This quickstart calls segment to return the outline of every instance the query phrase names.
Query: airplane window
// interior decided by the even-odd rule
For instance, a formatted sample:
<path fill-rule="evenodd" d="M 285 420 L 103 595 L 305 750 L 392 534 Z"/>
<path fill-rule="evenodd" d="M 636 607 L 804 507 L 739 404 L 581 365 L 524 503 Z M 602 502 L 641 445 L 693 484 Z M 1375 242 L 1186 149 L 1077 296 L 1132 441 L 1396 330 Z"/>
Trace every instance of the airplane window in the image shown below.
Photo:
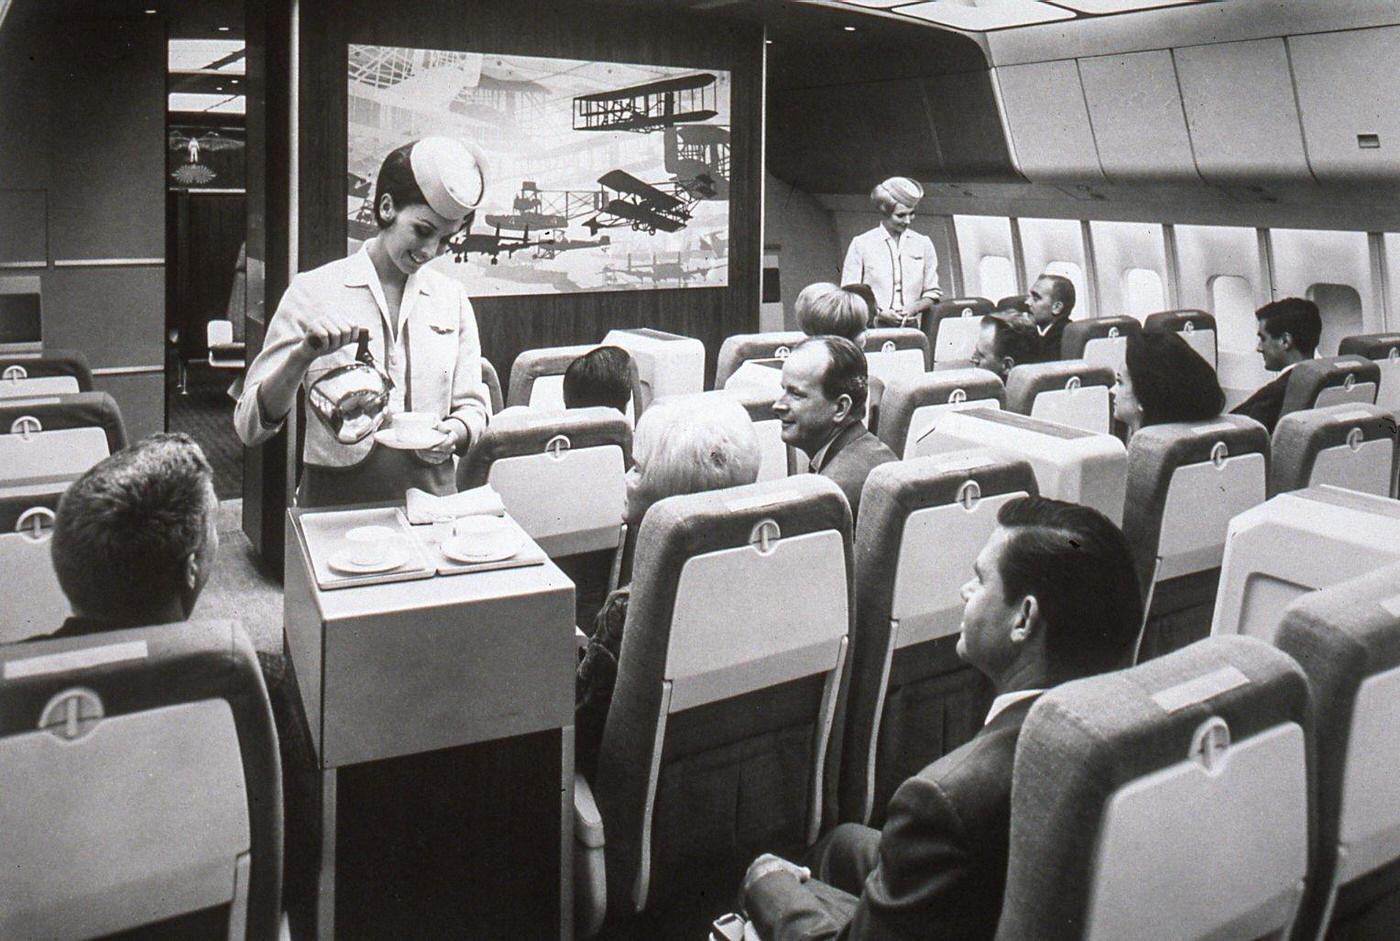
<path fill-rule="evenodd" d="M 1331 283 L 1316 283 L 1307 288 L 1306 297 L 1317 304 L 1320 310 L 1323 326 L 1322 335 L 1317 355 L 1327 356 L 1336 355 L 1339 343 L 1342 338 L 1364 332 L 1361 296 L 1355 289 L 1347 285 Z"/>
<path fill-rule="evenodd" d="M 1000 256 L 988 255 L 982 257 L 978 265 L 978 280 L 981 295 L 995 299 L 1019 293 L 1013 265 L 1010 259 Z"/>
<path fill-rule="evenodd" d="M 1163 284 L 1160 275 L 1154 270 L 1143 268 L 1129 268 L 1122 274 L 1121 292 L 1124 302 L 1124 313 L 1142 320 L 1148 314 L 1166 309 L 1167 305 Z"/>
<path fill-rule="evenodd" d="M 1253 351 L 1256 345 L 1255 297 L 1252 285 L 1245 277 L 1234 275 L 1216 275 L 1207 281 L 1211 312 L 1216 318 L 1218 331 L 1217 338 L 1219 348 L 1224 351 L 1245 352 Z"/>

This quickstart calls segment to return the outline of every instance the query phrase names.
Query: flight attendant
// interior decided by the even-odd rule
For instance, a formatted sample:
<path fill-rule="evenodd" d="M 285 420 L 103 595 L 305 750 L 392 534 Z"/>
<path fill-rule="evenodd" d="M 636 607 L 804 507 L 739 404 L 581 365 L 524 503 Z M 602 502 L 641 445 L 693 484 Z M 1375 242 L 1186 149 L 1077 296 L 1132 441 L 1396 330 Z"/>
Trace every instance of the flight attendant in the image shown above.
<path fill-rule="evenodd" d="M 922 316 L 943 297 L 937 275 L 937 257 L 931 239 L 910 229 L 918 203 L 924 196 L 923 186 L 907 177 L 891 177 L 874 188 L 871 199 L 883 217 L 880 225 L 855 237 L 850 244 L 842 270 L 841 284 L 864 283 L 874 291 L 877 305 L 873 323 L 880 326 L 920 326 Z"/>
<path fill-rule="evenodd" d="M 449 238 L 468 224 L 484 193 L 484 170 L 478 155 L 459 141 L 435 136 L 404 145 L 386 156 L 378 175 L 373 206 L 378 232 L 354 255 L 294 276 L 268 327 L 263 348 L 248 369 L 235 412 L 235 428 L 246 446 L 261 444 L 275 434 L 294 405 L 299 384 L 309 388 L 328 371 L 355 362 L 357 336 L 367 330 L 374 364 L 392 379 L 388 411 L 433 412 L 441 439 L 434 447 L 398 450 L 371 437 L 347 445 L 316 415 L 308 417 L 303 454 L 306 466 L 297 491 L 297 504 L 311 507 L 400 499 L 411 486 L 441 495 L 455 491 L 452 454 L 461 454 L 487 425 L 487 393 L 482 381 L 480 342 L 472 306 L 461 283 L 425 266 L 446 249 Z"/>

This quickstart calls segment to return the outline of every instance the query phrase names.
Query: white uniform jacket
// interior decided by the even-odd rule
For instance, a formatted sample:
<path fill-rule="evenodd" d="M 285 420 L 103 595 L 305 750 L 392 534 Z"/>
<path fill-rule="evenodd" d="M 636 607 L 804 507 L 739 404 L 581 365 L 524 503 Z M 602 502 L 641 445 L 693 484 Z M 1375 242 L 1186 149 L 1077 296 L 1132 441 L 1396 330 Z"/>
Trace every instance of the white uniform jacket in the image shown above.
<path fill-rule="evenodd" d="M 941 295 L 937 271 L 937 256 L 932 240 L 911 229 L 905 231 L 897 243 L 882 224 L 852 239 L 843 265 L 841 284 L 864 283 L 872 288 L 880 312 L 902 313 L 906 306 L 924 297 L 938 299 Z"/>

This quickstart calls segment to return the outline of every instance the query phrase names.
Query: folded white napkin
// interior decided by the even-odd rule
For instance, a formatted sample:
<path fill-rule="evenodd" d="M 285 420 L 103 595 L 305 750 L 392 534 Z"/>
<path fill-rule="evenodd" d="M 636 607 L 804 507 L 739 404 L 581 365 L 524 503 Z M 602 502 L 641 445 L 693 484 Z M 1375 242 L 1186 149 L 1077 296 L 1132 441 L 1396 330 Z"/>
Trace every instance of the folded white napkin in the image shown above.
<path fill-rule="evenodd" d="M 410 524 L 426 524 L 438 519 L 478 515 L 504 516 L 505 510 L 501 497 L 490 485 L 486 484 L 473 489 L 446 496 L 436 496 L 416 488 L 410 488 L 406 493 L 406 514 Z"/>

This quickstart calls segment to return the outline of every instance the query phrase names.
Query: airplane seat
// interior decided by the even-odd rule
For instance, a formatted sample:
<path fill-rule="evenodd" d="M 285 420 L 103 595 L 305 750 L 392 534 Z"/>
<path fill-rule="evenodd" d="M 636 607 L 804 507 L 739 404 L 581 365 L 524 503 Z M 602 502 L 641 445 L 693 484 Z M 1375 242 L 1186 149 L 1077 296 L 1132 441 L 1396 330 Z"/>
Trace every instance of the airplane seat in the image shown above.
<path fill-rule="evenodd" d="M 1400 784 L 1393 771 L 1400 763 L 1400 741 L 1393 732 L 1400 719 L 1400 610 L 1393 604 L 1400 566 L 1390 565 L 1301 598 L 1286 609 L 1275 643 L 1299 663 L 1312 685 L 1316 739 L 1319 854 L 1303 905 L 1296 937 L 1321 937 L 1329 922 L 1349 937 L 1381 937 L 1395 930 L 1390 920 L 1379 933 L 1364 931 L 1365 924 L 1379 926 L 1376 909 L 1400 898 Z"/>
<path fill-rule="evenodd" d="M 71 481 L 104 458 L 127 445 L 127 436 L 119 409 L 114 399 L 104 391 L 49 395 L 25 399 L 0 399 L 0 485 L 40 486 L 49 481 Z"/>
<path fill-rule="evenodd" d="M 1208 636 L 1229 520 L 1267 499 L 1269 438 L 1263 427 L 1249 418 L 1225 415 L 1205 422 L 1163 424 L 1144 427 L 1130 438 L 1123 529 L 1132 551 L 1148 606 L 1138 660 L 1147 660 Z"/>
<path fill-rule="evenodd" d="M 0 790 L 5 794 L 0 830 L 8 864 L 0 869 L 0 936 L 59 938 L 127 937 L 145 929 L 169 937 L 274 939 L 279 933 L 283 826 L 280 758 L 268 697 L 251 641 L 234 621 L 161 625 L 0 647 Z"/>
<path fill-rule="evenodd" d="M 1092 506 L 1120 526 L 1123 519 L 1127 474 L 1127 453 L 1122 442 L 1112 435 L 1098 434 L 1006 411 L 980 407 L 944 413 L 935 429 L 923 438 L 920 453 L 936 454 L 968 448 L 985 448 L 1004 455 L 1027 460 L 1034 470 L 1041 496 Z"/>
<path fill-rule="evenodd" d="M 1324 485 L 1278 495 L 1230 520 L 1211 630 L 1213 635 L 1238 633 L 1273 641 L 1286 606 L 1303 594 L 1330 586 L 1400 560 L 1400 501 Z"/>
<path fill-rule="evenodd" d="M 1020 308 L 1024 306 L 1027 301 L 1028 294 L 1017 294 L 1005 296 L 997 300 L 995 307 L 997 309 Z"/>
<path fill-rule="evenodd" d="M 1031 465 L 1023 459 L 1006 459 L 986 450 L 966 450 L 882 465 L 872 471 L 864 487 L 855 540 L 857 603 L 842 772 L 841 819 L 882 826 L 888 802 L 902 781 L 972 738 L 981 727 L 994 694 L 982 673 L 962 663 L 956 653 L 964 604 L 960 588 L 971 578 L 973 562 L 997 526 L 997 513 L 1008 501 L 1039 493 Z"/>
<path fill-rule="evenodd" d="M 1148 331 L 1176 332 L 1181 334 L 1184 340 L 1215 369 L 1218 361 L 1218 346 L 1216 321 L 1213 315 L 1199 309 L 1176 309 L 1149 314 L 1144 320 L 1143 328 Z"/>
<path fill-rule="evenodd" d="M 50 547 L 56 509 L 67 483 L 63 481 L 44 488 L 27 488 L 23 494 L 9 495 L 0 490 L 0 570 L 6 573 L 5 585 L 0 591 L 0 604 L 6 613 L 0 621 L 0 644 L 11 643 L 52 631 L 70 614 L 70 606 L 60 586 L 51 560 Z"/>
<path fill-rule="evenodd" d="M 1348 403 L 1375 404 L 1380 383 L 1380 370 L 1377 362 L 1358 356 L 1338 356 L 1302 361 L 1289 372 L 1281 416 L 1295 411 Z"/>
<path fill-rule="evenodd" d="M 563 375 L 575 359 L 604 344 L 591 343 L 521 351 L 512 365 L 506 402 L 510 406 L 524 406 L 543 411 L 564 410 Z M 635 361 L 632 365 L 632 397 L 628 404 L 627 415 L 634 419 L 642 411 L 642 392 Z"/>
<path fill-rule="evenodd" d="M 1379 333 L 1348 336 L 1339 342 L 1339 355 L 1354 355 L 1377 361 L 1381 374 L 1380 386 L 1376 400 L 1377 404 L 1393 413 L 1400 412 L 1400 333 Z"/>
<path fill-rule="evenodd" d="M 504 409 L 504 399 L 498 371 L 490 361 L 484 355 L 481 359 L 482 380 L 488 391 L 488 403 L 492 416 Z"/>
<path fill-rule="evenodd" d="M 1115 372 L 1109 367 L 1091 364 L 1081 359 L 1073 359 L 1015 366 L 1009 373 L 1006 382 L 1006 408 L 1010 411 L 1096 433 L 1107 434 L 1111 429 L 1111 412 L 1110 391 L 1116 380 Z"/>
<path fill-rule="evenodd" d="M 952 369 L 899 378 L 887 385 L 881 407 L 881 419 L 878 436 L 892 451 L 906 459 L 923 455 L 921 441 L 936 428 L 939 416 L 948 411 L 979 407 L 999 409 L 1005 405 L 1005 389 L 1000 379 L 991 371 L 969 367 L 964 369 Z"/>
<path fill-rule="evenodd" d="M 246 343 L 235 339 L 234 321 L 223 319 L 210 319 L 206 325 L 206 347 L 208 351 L 208 366 L 217 369 L 236 371 L 244 369 L 246 365 Z"/>
<path fill-rule="evenodd" d="M 1269 645 L 1249 638 L 1213 638 L 1132 668 L 1066 683 L 1045 692 L 1032 707 L 1018 739 L 1013 781 L 1007 883 L 996 937 L 1002 941 L 1136 938 L 1175 939 L 1283 938 L 1294 920 L 1315 850 L 1312 841 L 1315 783 L 1308 764 L 1313 734 L 1309 685 L 1297 663 Z"/>
<path fill-rule="evenodd" d="M 932 367 L 928 339 L 921 329 L 910 327 L 874 327 L 865 332 L 864 347 L 870 377 L 878 379 L 887 385 L 897 379 L 925 374 Z"/>
<path fill-rule="evenodd" d="M 650 508 L 642 522 L 616 682 L 592 788 L 604 830 L 608 917 L 625 919 L 680 891 L 695 891 L 702 874 L 717 874 L 716 891 L 731 891 L 734 873 L 762 850 L 797 857 L 835 817 L 842 730 L 843 673 L 852 625 L 853 595 L 849 507 L 835 483 L 814 474 L 740 487 L 664 499 Z"/>
<path fill-rule="evenodd" d="M 1392 495 L 1397 436 L 1395 418 L 1381 406 L 1355 403 L 1296 411 L 1281 417 L 1273 433 L 1270 475 L 1270 495 L 1325 484 L 1387 497 Z"/>
<path fill-rule="evenodd" d="M 489 484 L 498 492 L 509 514 L 553 558 L 606 549 L 620 552 L 624 541 L 625 475 L 632 449 L 632 429 L 625 417 L 612 408 L 596 407 L 548 412 L 532 411 L 498 415 L 460 463 L 456 472 L 459 491 Z"/>
<path fill-rule="evenodd" d="M 13 353 L 0 355 L 0 399 L 93 391 L 93 377 L 86 355 L 79 350 L 51 349 L 38 354 Z"/>
<path fill-rule="evenodd" d="M 790 350 L 808 337 L 800 331 L 782 331 L 778 332 L 733 335 L 725 338 L 718 353 L 714 389 L 728 388 L 735 374 L 747 362 L 753 360 L 785 359 Z"/>
<path fill-rule="evenodd" d="M 1138 320 L 1130 316 L 1110 316 L 1069 322 L 1065 328 L 1061 342 L 1061 359 L 1068 360 L 1081 359 L 1095 366 L 1103 366 L 1113 370 L 1115 376 L 1121 375 L 1125 369 L 1126 348 L 1128 336 L 1142 333 L 1142 327 Z"/>
<path fill-rule="evenodd" d="M 991 301 L 982 297 L 966 297 L 945 300 L 935 305 L 925 319 L 934 364 L 965 363 L 971 359 L 979 334 L 981 317 L 992 312 L 995 308 Z"/>
<path fill-rule="evenodd" d="M 668 395 L 695 393 L 704 391 L 705 347 L 700 340 L 651 328 L 611 329 L 603 339 L 603 345 L 618 346 L 628 351 L 637 372 L 641 394 L 637 410 L 639 416 L 655 399 Z"/>

